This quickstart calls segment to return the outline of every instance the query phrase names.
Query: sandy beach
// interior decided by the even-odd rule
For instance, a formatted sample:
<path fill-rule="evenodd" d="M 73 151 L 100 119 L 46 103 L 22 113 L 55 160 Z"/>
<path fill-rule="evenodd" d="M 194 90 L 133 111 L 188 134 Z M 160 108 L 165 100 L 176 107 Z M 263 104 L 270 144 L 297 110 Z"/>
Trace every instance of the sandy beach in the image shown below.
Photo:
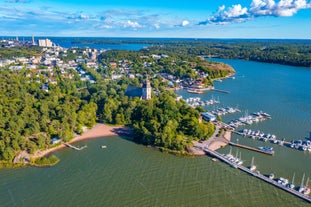
<path fill-rule="evenodd" d="M 229 131 L 225 131 L 227 132 L 224 132 L 223 136 L 221 136 L 217 138 L 210 144 L 208 148 L 215 151 L 216 150 L 225 146 L 230 142 L 231 138 L 231 132 Z"/>
<path fill-rule="evenodd" d="M 68 143 L 73 143 L 78 142 L 84 140 L 98 138 L 110 136 L 114 136 L 122 134 L 128 134 L 130 130 L 121 126 L 106 126 L 108 125 L 97 123 L 92 129 L 88 130 L 81 135 L 75 137 Z M 45 150 L 38 151 L 29 157 L 32 158 L 36 158 L 43 157 L 55 151 L 63 148 L 66 147 L 64 144 Z"/>

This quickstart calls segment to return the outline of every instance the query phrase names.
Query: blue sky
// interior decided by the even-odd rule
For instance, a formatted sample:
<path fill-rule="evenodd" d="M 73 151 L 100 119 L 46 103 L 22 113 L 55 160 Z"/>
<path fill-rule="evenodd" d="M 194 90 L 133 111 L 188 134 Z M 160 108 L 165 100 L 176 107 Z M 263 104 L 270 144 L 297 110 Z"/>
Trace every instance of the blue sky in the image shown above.
<path fill-rule="evenodd" d="M 271 38 L 294 39 L 311 39 L 311 0 L 186 0 L 116 0 L 4 0 L 0 0 L 0 36 L 29 36 L 33 34 L 37 36 L 88 36 L 111 37 L 174 37 L 197 38 Z"/>

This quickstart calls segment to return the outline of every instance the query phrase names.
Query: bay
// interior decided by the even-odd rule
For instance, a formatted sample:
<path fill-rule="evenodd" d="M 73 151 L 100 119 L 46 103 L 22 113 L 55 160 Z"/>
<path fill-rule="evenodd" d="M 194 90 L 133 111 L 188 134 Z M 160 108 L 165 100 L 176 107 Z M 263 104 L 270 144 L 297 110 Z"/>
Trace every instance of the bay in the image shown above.
<path fill-rule="evenodd" d="M 87 144 L 87 148 L 81 151 L 66 149 L 55 152 L 55 155 L 61 159 L 60 163 L 50 168 L 34 168 L 0 169 L 0 206 L 147 206 L 290 206 L 310 206 L 310 204 L 270 185 L 246 174 L 219 162 L 213 162 L 210 157 L 206 156 L 191 158 L 178 157 L 136 144 L 128 140 L 117 136 L 84 141 L 76 144 L 81 146 Z M 218 60 L 233 66 L 237 72 L 235 80 L 229 79 L 215 83 L 217 89 L 230 90 L 231 94 L 224 94 L 216 92 L 209 92 L 198 96 L 205 99 L 218 96 L 223 106 L 231 105 L 250 112 L 262 110 L 271 114 L 272 119 L 249 127 L 271 133 L 289 140 L 310 138 L 311 124 L 311 86 L 309 82 L 311 78 L 311 69 L 252 62 L 240 60 Z M 257 153 L 239 149 L 246 166 L 250 165 L 250 161 L 253 156 L 258 169 L 264 174 L 274 172 L 276 176 L 289 178 L 296 172 L 296 185 L 299 185 L 303 173 L 311 177 L 311 154 L 233 135 L 233 141 L 239 138 L 239 143 L 255 146 L 270 145 L 275 148 L 275 156 L 262 155 Z M 243 113 L 222 117 L 225 122 L 244 114 Z M 183 97 L 195 96 L 184 91 L 178 91 Z M 218 151 L 224 153 L 230 152 L 227 147 Z M 106 145 L 108 149 L 102 150 L 100 145 Z"/>

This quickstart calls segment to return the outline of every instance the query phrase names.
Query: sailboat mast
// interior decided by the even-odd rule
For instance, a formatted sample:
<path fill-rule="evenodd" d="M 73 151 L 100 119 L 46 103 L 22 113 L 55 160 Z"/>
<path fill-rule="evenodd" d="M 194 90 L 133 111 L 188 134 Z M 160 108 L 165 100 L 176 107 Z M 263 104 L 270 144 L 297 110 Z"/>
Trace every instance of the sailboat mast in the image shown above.
<path fill-rule="evenodd" d="M 295 176 L 295 172 L 294 172 L 292 180 L 292 183 L 294 183 Z"/>
<path fill-rule="evenodd" d="M 305 174 L 303 174 L 303 176 L 300 187 L 303 187 Z"/>

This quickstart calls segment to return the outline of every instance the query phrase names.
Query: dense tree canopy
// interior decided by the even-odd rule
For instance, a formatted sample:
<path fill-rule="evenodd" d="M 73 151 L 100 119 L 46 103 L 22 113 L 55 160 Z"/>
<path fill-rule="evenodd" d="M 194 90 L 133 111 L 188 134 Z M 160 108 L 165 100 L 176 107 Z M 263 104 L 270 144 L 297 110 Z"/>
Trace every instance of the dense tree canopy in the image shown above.
<path fill-rule="evenodd" d="M 0 77 L 1 82 L 0 93 L 0 160 L 7 162 L 12 162 L 15 156 L 21 151 L 32 153 L 39 149 L 45 149 L 51 147 L 51 141 L 54 137 L 58 137 L 63 141 L 68 141 L 74 137 L 74 133 L 82 133 L 84 127 L 92 127 L 97 121 L 112 124 L 128 125 L 134 129 L 134 140 L 143 144 L 157 146 L 173 150 L 183 150 L 193 142 L 191 140 L 208 139 L 214 131 L 214 127 L 211 123 L 200 122 L 198 110 L 191 108 L 184 102 L 175 100 L 175 94 L 166 88 L 167 83 L 159 73 L 173 74 L 176 78 L 189 78 L 194 79 L 198 77 L 198 71 L 209 74 L 209 79 L 227 75 L 233 70 L 226 65 L 210 62 L 196 56 L 176 53 L 166 50 L 156 52 L 152 51 L 108 51 L 100 55 L 98 59 L 100 65 L 96 68 L 88 68 L 86 64 L 80 64 L 76 67 L 82 70 L 96 80 L 96 83 L 82 82 L 76 70 L 69 69 L 65 71 L 55 66 L 50 73 L 34 71 L 25 69 L 19 70 L 10 70 L 4 67 L 0 71 Z M 154 89 L 153 96 L 149 101 L 143 100 L 139 97 L 125 96 L 128 85 L 139 87 L 148 75 Z M 76 58 L 78 54 L 68 51 L 67 57 Z M 43 84 L 48 84 L 48 91 L 42 89 Z M 136 74 L 129 79 L 128 74 Z M 113 75 L 121 75 L 117 78 L 112 78 Z M 44 159 L 38 162 L 49 162 Z M 166 53 L 159 58 L 153 58 L 159 56 Z M 66 57 L 64 61 L 69 61 Z"/>
<path fill-rule="evenodd" d="M 96 117 L 97 105 L 93 103 L 88 103 L 81 100 L 79 95 L 74 86 L 76 82 L 64 81 L 60 75 L 55 77 L 58 81 L 59 85 L 55 86 L 51 86 L 49 92 L 47 92 L 41 89 L 41 84 L 25 76 L 26 71 L 18 71 L 1 70 L 0 77 L 2 81 L 0 91 L 0 160 L 11 161 L 15 155 L 19 150 L 25 150 L 32 154 L 35 150 L 49 147 L 51 138 L 58 135 L 62 140 L 67 141 L 74 137 L 74 131 L 81 132 L 81 126 L 85 126 L 92 127 L 95 123 Z"/>

